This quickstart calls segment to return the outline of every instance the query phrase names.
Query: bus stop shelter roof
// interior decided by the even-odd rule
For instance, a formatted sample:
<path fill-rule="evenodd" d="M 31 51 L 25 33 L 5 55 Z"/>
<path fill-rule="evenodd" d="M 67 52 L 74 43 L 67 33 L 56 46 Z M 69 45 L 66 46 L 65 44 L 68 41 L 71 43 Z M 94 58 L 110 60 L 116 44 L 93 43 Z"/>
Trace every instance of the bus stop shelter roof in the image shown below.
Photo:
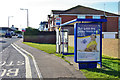
<path fill-rule="evenodd" d="M 72 25 L 76 23 L 83 22 L 81 21 L 88 22 L 107 22 L 107 19 L 81 19 L 77 18 L 77 19 L 72 20 L 62 24 L 59 26 Z"/>

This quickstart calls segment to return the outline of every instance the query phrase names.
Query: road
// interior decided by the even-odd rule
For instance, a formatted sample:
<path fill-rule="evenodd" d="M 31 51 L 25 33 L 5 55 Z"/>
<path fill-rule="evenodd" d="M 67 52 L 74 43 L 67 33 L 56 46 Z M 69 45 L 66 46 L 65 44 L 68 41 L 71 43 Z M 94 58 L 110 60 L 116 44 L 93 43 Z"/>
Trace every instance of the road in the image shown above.
<path fill-rule="evenodd" d="M 14 38 L 0 38 L 0 46 L 1 44 L 0 49 L 1 47 L 0 52 L 0 60 L 1 58 L 0 63 L 0 68 L 1 66 L 0 73 L 0 77 L 3 78 L 23 78 L 21 79 L 30 78 L 38 78 L 38 75 L 33 61 L 32 57 L 28 55 L 23 51 L 21 50 L 14 44 L 13 43 L 19 40 L 17 37 L 12 37 Z"/>
<path fill-rule="evenodd" d="M 0 37 L 0 52 L 10 45 L 12 43 L 20 39 L 15 36 L 11 38 L 8 38 Z"/>
<path fill-rule="evenodd" d="M 61 78 L 70 78 L 66 80 L 68 80 L 72 78 L 85 78 L 85 76 L 78 70 L 74 69 L 74 67 L 70 65 L 66 62 L 58 57 L 51 54 L 45 53 L 45 52 L 29 46 L 22 43 L 22 39 L 20 40 L 16 37 L 12 37 L 14 38 L 0 38 L 0 49 L 1 47 L 0 54 L 0 80 L 2 79 L 3 80 L 36 80 L 46 79 L 49 80 L 49 78 L 54 79 L 58 79 L 65 80 Z M 77 79 L 73 79 L 71 80 L 75 80 Z"/>

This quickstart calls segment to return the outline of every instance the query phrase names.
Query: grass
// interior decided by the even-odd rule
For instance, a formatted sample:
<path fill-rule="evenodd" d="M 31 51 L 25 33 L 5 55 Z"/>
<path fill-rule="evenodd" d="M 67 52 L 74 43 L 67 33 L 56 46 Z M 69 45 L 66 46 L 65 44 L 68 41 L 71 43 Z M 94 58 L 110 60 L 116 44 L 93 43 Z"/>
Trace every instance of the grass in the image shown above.
<path fill-rule="evenodd" d="M 111 80 L 113 77 L 114 80 L 118 80 L 119 79 L 120 80 L 120 76 L 119 72 L 120 66 L 119 67 L 120 63 L 120 59 L 114 58 L 113 58 L 106 56 L 103 55 L 102 60 L 102 68 L 88 69 L 81 69 L 81 70 L 86 77 L 89 78 L 105 78 L 105 80 Z"/>
<path fill-rule="evenodd" d="M 52 54 L 50 53 L 55 53 L 56 51 L 56 45 L 54 44 L 41 44 L 28 42 L 23 42 L 23 43 L 35 48 L 39 49 L 47 53 Z"/>
<path fill-rule="evenodd" d="M 74 53 L 74 47 L 68 46 L 68 53 Z"/>
<path fill-rule="evenodd" d="M 56 45 L 54 44 L 43 44 L 35 43 L 27 42 L 23 42 L 23 43 L 35 48 L 36 48 L 50 54 L 53 54 L 59 57 L 60 57 L 70 64 L 70 62 L 69 61 L 65 59 L 65 56 L 61 54 L 57 54 L 56 51 Z M 73 47 L 68 47 L 70 48 L 68 52 L 73 53 L 74 51 Z M 70 55 L 73 56 L 75 55 Z M 66 56 L 67 56 L 67 55 L 66 54 Z"/>
<path fill-rule="evenodd" d="M 112 80 L 119 80 L 117 79 L 114 78 L 118 78 L 120 79 L 119 77 L 120 77 L 119 71 L 120 67 L 119 64 L 120 66 L 120 59 L 114 58 L 113 58 L 106 56 L 103 55 L 102 58 L 102 68 L 88 69 L 81 69 L 80 72 L 81 70 L 83 74 L 88 78 L 92 78 L 92 79 L 93 80 L 93 78 L 108 78 L 107 79 L 107 80 L 111 80 L 111 78 L 113 78 L 115 79 Z M 70 64 L 70 62 L 63 57 L 73 56 L 75 55 L 68 55 L 64 56 L 61 54 L 57 54 L 56 51 L 56 45 L 54 44 L 41 44 L 35 43 L 23 42 L 23 43 L 35 48 L 39 49 L 47 53 L 51 54 L 52 53 L 59 57 L 60 57 Z M 67 52 L 72 53 L 74 52 L 74 48 L 73 47 L 69 47 L 69 51 Z M 106 80 L 106 79 L 103 79 L 105 80 Z"/>

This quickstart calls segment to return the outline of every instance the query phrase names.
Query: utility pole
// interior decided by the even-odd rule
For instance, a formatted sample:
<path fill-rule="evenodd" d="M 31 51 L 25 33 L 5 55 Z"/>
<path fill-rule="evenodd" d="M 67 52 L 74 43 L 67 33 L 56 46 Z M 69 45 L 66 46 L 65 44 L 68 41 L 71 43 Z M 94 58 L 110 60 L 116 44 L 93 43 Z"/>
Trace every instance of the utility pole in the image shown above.
<path fill-rule="evenodd" d="M 9 26 L 10 18 L 14 16 L 8 16 L 8 28 Z"/>
<path fill-rule="evenodd" d="M 21 9 L 19 10 L 26 10 L 27 12 L 27 27 L 29 27 L 29 16 L 28 9 L 19 8 Z"/>

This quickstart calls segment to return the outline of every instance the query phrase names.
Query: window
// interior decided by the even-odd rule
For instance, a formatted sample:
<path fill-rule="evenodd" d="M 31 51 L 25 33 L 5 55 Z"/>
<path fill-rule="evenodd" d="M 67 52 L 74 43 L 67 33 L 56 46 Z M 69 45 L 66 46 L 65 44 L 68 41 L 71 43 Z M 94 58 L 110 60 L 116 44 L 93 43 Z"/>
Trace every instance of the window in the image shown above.
<path fill-rule="evenodd" d="M 78 15 L 77 18 L 81 19 L 85 19 L 87 17 L 84 15 Z"/>
<path fill-rule="evenodd" d="M 97 15 L 93 16 L 93 19 L 100 19 L 100 16 L 95 16 Z"/>

